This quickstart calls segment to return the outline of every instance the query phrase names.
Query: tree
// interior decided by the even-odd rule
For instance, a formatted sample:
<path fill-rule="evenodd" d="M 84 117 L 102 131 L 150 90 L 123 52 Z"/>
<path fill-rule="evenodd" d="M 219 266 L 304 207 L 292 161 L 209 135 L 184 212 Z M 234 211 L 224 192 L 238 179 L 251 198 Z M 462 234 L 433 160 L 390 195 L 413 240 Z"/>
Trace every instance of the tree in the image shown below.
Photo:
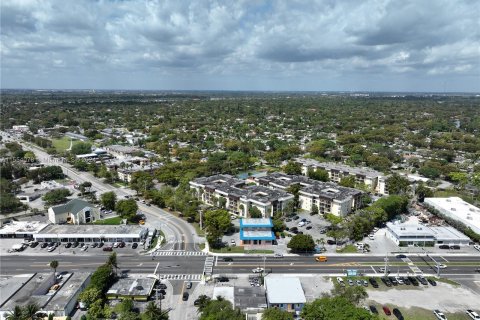
<path fill-rule="evenodd" d="M 313 204 L 311 208 L 311 213 L 309 214 L 314 215 L 319 213 L 319 211 L 318 206 L 314 204 Z"/>
<path fill-rule="evenodd" d="M 306 303 L 301 314 L 302 318 L 306 320 L 329 320 L 333 319 L 338 320 L 349 320 L 353 319 L 358 320 L 368 320 L 379 319 L 374 315 L 370 314 L 370 312 L 362 308 L 357 307 L 347 299 L 341 296 L 333 297 L 326 296 L 322 298 L 317 299 L 310 303 Z"/>
<path fill-rule="evenodd" d="M 197 307 L 199 312 L 202 312 L 203 310 L 211 299 L 206 295 L 200 295 L 197 300 L 198 300 L 198 305 Z"/>
<path fill-rule="evenodd" d="M 23 158 L 28 162 L 34 162 L 36 161 L 36 157 L 34 153 L 30 151 L 28 151 L 25 153 Z"/>
<path fill-rule="evenodd" d="M 339 185 L 345 187 L 354 188 L 355 186 L 355 176 L 351 175 L 347 175 L 349 176 L 342 177 L 340 181 Z"/>
<path fill-rule="evenodd" d="M 337 283 L 335 283 L 335 285 L 331 292 L 332 296 L 340 296 L 346 299 L 352 303 L 356 305 L 367 298 L 368 298 L 368 294 L 364 287 L 360 286 L 341 286 Z"/>
<path fill-rule="evenodd" d="M 24 307 L 23 310 L 23 319 L 28 320 L 32 320 L 36 319 L 36 314 L 40 309 L 40 307 L 35 303 L 31 304 L 29 304 Z"/>
<path fill-rule="evenodd" d="M 260 210 L 255 206 L 252 205 L 249 209 L 249 214 L 250 218 L 262 218 L 262 214 Z"/>
<path fill-rule="evenodd" d="M 110 266 L 116 270 L 116 272 L 118 268 L 117 257 L 116 252 L 112 252 L 109 256 L 106 264 L 109 266 Z"/>
<path fill-rule="evenodd" d="M 102 293 L 99 288 L 91 286 L 90 286 L 81 292 L 79 298 L 87 307 L 87 308 L 96 301 L 102 298 Z"/>
<path fill-rule="evenodd" d="M 147 304 L 147 305 L 144 312 L 141 316 L 142 320 L 168 320 L 168 311 L 163 311 L 152 301 Z M 202 297 L 200 295 L 199 299 Z"/>
<path fill-rule="evenodd" d="M 329 180 L 329 175 L 327 171 L 318 167 L 316 170 L 312 168 L 309 168 L 307 172 L 308 177 L 315 180 L 326 182 Z"/>
<path fill-rule="evenodd" d="M 233 309 L 232 305 L 230 301 L 224 300 L 210 300 L 203 309 L 200 316 L 199 320 L 243 320 L 244 316 L 238 308 Z"/>
<path fill-rule="evenodd" d="M 288 192 L 294 195 L 293 204 L 293 205 L 295 209 L 298 208 L 299 204 L 299 192 L 301 188 L 300 184 L 292 184 L 287 188 L 287 192 Z"/>
<path fill-rule="evenodd" d="M 71 153 L 75 155 L 86 154 L 91 153 L 92 149 L 91 148 L 91 144 L 89 143 L 79 141 L 73 145 L 71 149 Z"/>
<path fill-rule="evenodd" d="M 207 239 L 210 245 L 215 246 L 219 238 L 231 227 L 231 223 L 230 218 L 228 211 L 221 209 L 215 210 L 210 210 L 205 213 L 204 217 L 204 221 L 208 235 L 207 234 Z"/>
<path fill-rule="evenodd" d="M 315 244 L 313 239 L 311 235 L 300 234 L 296 234 L 298 235 L 293 236 L 289 243 L 288 243 L 287 247 L 291 249 L 292 252 L 302 252 L 313 251 L 315 247 Z"/>
<path fill-rule="evenodd" d="M 62 203 L 67 201 L 67 197 L 71 195 L 71 192 L 67 189 L 55 189 L 57 190 L 52 190 L 46 193 L 42 198 L 48 205 L 53 205 Z"/>
<path fill-rule="evenodd" d="M 441 171 L 437 168 L 428 166 L 424 166 L 419 169 L 419 173 L 425 177 L 432 179 L 435 179 L 441 176 Z"/>
<path fill-rule="evenodd" d="M 389 194 L 393 195 L 396 194 L 402 194 L 406 193 L 409 187 L 410 183 L 407 179 L 395 173 L 388 178 L 386 180 L 386 184 Z"/>
<path fill-rule="evenodd" d="M 49 265 L 51 269 L 52 268 L 54 271 L 54 276 L 56 273 L 56 269 L 58 268 L 59 264 L 60 263 L 56 260 L 52 260 Z"/>
<path fill-rule="evenodd" d="M 125 200 L 121 200 L 116 203 L 116 210 L 122 217 L 127 219 L 131 221 L 136 215 L 138 209 L 138 205 L 134 199 L 127 199 Z"/>
<path fill-rule="evenodd" d="M 19 306 L 15 306 L 13 310 L 13 311 L 7 313 L 6 317 L 4 318 L 7 320 L 23 320 L 23 309 Z"/>
<path fill-rule="evenodd" d="M 464 188 L 468 181 L 468 174 L 464 172 L 450 172 L 448 176 L 450 179 L 451 180 L 459 184 L 460 188 Z"/>
<path fill-rule="evenodd" d="M 291 175 L 301 175 L 302 173 L 302 168 L 301 164 L 293 161 L 290 161 L 284 166 L 283 170 L 286 174 Z"/>
<path fill-rule="evenodd" d="M 384 210 L 387 214 L 387 220 L 390 220 L 397 215 L 398 215 L 407 211 L 408 202 L 408 198 L 404 196 L 394 195 L 390 195 L 390 196 L 382 198 L 376 201 L 373 206 L 378 207 Z"/>
<path fill-rule="evenodd" d="M 86 181 L 84 182 L 79 185 L 79 189 L 82 195 L 86 192 L 90 192 L 90 188 L 92 187 L 92 183 L 88 181 Z"/>
<path fill-rule="evenodd" d="M 100 196 L 102 205 L 103 206 L 104 206 L 106 210 L 115 210 L 115 206 L 117 198 L 115 193 L 112 191 L 104 193 Z"/>
<path fill-rule="evenodd" d="M 287 311 L 282 310 L 278 308 L 268 308 L 263 312 L 262 316 L 262 320 L 293 320 L 293 314 Z"/>
<path fill-rule="evenodd" d="M 331 141 L 325 139 L 321 139 L 321 140 L 314 141 L 307 145 L 307 152 L 309 152 L 312 156 L 317 157 L 325 157 L 328 150 L 331 150 L 335 148 L 335 143 Z"/>
<path fill-rule="evenodd" d="M 417 195 L 418 201 L 422 203 L 426 197 L 433 197 L 434 193 L 431 189 L 426 186 L 423 182 L 420 182 L 416 189 L 415 188 L 415 192 Z"/>
<path fill-rule="evenodd" d="M 150 173 L 142 171 L 138 171 L 140 172 L 135 172 L 132 174 L 132 178 L 130 184 L 131 188 L 135 190 L 138 193 L 136 194 L 140 193 L 145 194 L 148 190 L 152 189 L 154 185 L 152 176 Z"/>

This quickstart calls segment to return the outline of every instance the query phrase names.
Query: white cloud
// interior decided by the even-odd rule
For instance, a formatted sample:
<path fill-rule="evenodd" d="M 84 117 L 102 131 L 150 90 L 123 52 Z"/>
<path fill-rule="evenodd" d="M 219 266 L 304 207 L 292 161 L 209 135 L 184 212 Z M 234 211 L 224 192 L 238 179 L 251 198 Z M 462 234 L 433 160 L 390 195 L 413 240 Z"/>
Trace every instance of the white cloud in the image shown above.
<path fill-rule="evenodd" d="M 88 87 L 93 76 L 105 88 L 111 87 L 111 79 L 116 78 L 115 84 L 125 88 L 152 83 L 151 88 L 170 88 L 169 83 L 184 83 L 184 89 L 202 87 L 205 83 L 222 85 L 222 78 L 228 78 L 228 86 L 217 89 L 252 89 L 252 78 L 262 79 L 260 89 L 324 89 L 311 84 L 313 79 L 324 85 L 334 76 L 345 87 L 331 88 L 340 90 L 358 87 L 358 79 L 375 77 L 379 79 L 391 78 L 387 87 L 378 86 L 378 90 L 395 89 L 398 74 L 415 79 L 422 77 L 452 77 L 467 90 L 479 90 L 479 84 L 472 84 L 472 77 L 479 77 L 480 65 L 480 3 L 475 1 L 345 1 L 326 0 L 322 1 L 150 1 L 137 0 L 115 1 L 5 0 L 1 2 L 1 54 L 2 87 L 20 87 L 26 85 L 57 87 L 65 86 L 65 78 L 77 79 L 78 87 Z M 131 73 L 144 78 L 140 81 L 129 77 L 117 80 L 117 74 Z M 26 81 L 29 71 L 33 76 Z M 219 77 L 213 83 L 211 77 Z"/>

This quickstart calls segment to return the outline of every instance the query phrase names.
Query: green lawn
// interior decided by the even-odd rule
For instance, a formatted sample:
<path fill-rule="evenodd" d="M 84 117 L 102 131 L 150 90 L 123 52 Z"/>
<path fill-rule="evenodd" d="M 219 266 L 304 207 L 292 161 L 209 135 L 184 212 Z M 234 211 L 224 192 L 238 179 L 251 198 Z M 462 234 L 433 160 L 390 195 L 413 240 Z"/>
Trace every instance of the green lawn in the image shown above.
<path fill-rule="evenodd" d="M 52 139 L 52 143 L 55 148 L 58 152 L 61 152 L 67 150 L 70 146 L 70 138 L 65 136 L 63 138 L 59 139 Z M 78 140 L 73 140 L 73 144 L 74 146 L 77 142 L 78 144 Z"/>
<path fill-rule="evenodd" d="M 338 253 L 357 253 L 358 251 L 356 246 L 352 245 L 348 245 L 343 248 L 344 249 L 337 250 Z"/>
<path fill-rule="evenodd" d="M 101 225 L 117 225 L 121 224 L 122 218 L 120 217 L 112 217 L 114 218 L 110 218 L 102 220 L 98 220 L 94 222 L 94 224 Z"/>

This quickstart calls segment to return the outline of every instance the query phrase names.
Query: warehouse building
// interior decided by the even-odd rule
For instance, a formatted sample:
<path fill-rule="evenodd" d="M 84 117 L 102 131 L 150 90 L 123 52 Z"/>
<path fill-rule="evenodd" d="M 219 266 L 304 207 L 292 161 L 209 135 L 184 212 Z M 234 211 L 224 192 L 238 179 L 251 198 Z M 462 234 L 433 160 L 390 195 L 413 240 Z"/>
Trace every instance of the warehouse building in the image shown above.
<path fill-rule="evenodd" d="M 475 233 L 480 234 L 480 209 L 472 205 L 458 197 L 450 197 L 446 198 L 425 198 L 424 203 L 428 206 L 436 210 L 440 213 L 450 218 L 458 221 L 464 224 L 468 227 L 472 229 Z"/>

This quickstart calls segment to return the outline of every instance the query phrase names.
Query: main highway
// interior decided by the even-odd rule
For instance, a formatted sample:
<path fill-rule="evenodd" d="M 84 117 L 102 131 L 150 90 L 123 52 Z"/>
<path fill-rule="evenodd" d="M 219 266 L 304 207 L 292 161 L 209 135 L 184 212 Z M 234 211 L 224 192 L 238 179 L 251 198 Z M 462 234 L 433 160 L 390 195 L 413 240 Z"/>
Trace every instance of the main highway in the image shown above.
<path fill-rule="evenodd" d="M 193 251 L 199 250 L 196 245 L 198 241 L 195 230 L 192 225 L 160 208 L 153 206 L 148 206 L 140 202 L 137 202 L 140 211 L 146 215 L 148 222 L 153 221 L 159 222 L 156 227 L 160 226 L 167 239 L 165 249 Z M 87 172 L 79 172 L 69 164 L 65 162 L 61 159 L 48 154 L 41 148 L 31 143 L 27 143 L 23 140 L 9 137 L 7 133 L 0 131 L 4 141 L 12 140 L 22 145 L 23 149 L 31 151 L 35 154 L 38 161 L 47 165 L 56 165 L 61 167 L 65 175 L 78 183 L 82 183 L 87 181 L 92 183 L 92 188 L 100 194 L 111 191 L 115 192 L 117 199 L 133 196 L 135 192 L 127 188 L 118 188 L 103 182 L 98 178 Z"/>
<path fill-rule="evenodd" d="M 370 256 L 337 255 L 328 257 L 328 262 L 316 262 L 313 256 L 286 256 L 282 258 L 267 256 L 265 260 L 263 256 L 230 256 L 232 261 L 224 261 L 225 256 L 215 258 L 213 273 L 219 275 L 252 274 L 252 269 L 259 267 L 265 268 L 267 272 L 286 274 L 345 274 L 347 270 L 353 269 L 360 273 L 382 275 L 379 268 L 385 265 L 384 257 Z M 108 253 L 99 250 L 88 253 L 66 254 L 56 255 L 55 253 L 29 254 L 22 252 L 1 256 L 0 275 L 8 275 L 38 272 L 45 272 L 49 270 L 48 263 L 54 259 L 59 261 L 59 270 L 65 269 L 72 271 L 93 271 L 107 260 Z M 137 273 L 152 273 L 158 262 L 160 267 L 158 272 L 162 274 L 202 274 L 206 257 L 201 255 L 164 255 L 152 257 L 139 254 L 133 251 L 121 252 L 122 249 L 117 249 L 118 254 L 117 258 L 119 270 Z M 480 276 L 476 269 L 480 267 L 480 255 L 478 256 L 446 256 L 442 258 L 434 255 L 434 259 L 447 266 L 441 270 L 441 276 Z M 429 257 L 412 255 L 408 259 L 425 274 L 436 274 L 435 264 Z M 414 273 L 410 266 L 404 260 L 389 256 L 388 267 L 392 274 L 402 273 L 400 274 Z"/>

